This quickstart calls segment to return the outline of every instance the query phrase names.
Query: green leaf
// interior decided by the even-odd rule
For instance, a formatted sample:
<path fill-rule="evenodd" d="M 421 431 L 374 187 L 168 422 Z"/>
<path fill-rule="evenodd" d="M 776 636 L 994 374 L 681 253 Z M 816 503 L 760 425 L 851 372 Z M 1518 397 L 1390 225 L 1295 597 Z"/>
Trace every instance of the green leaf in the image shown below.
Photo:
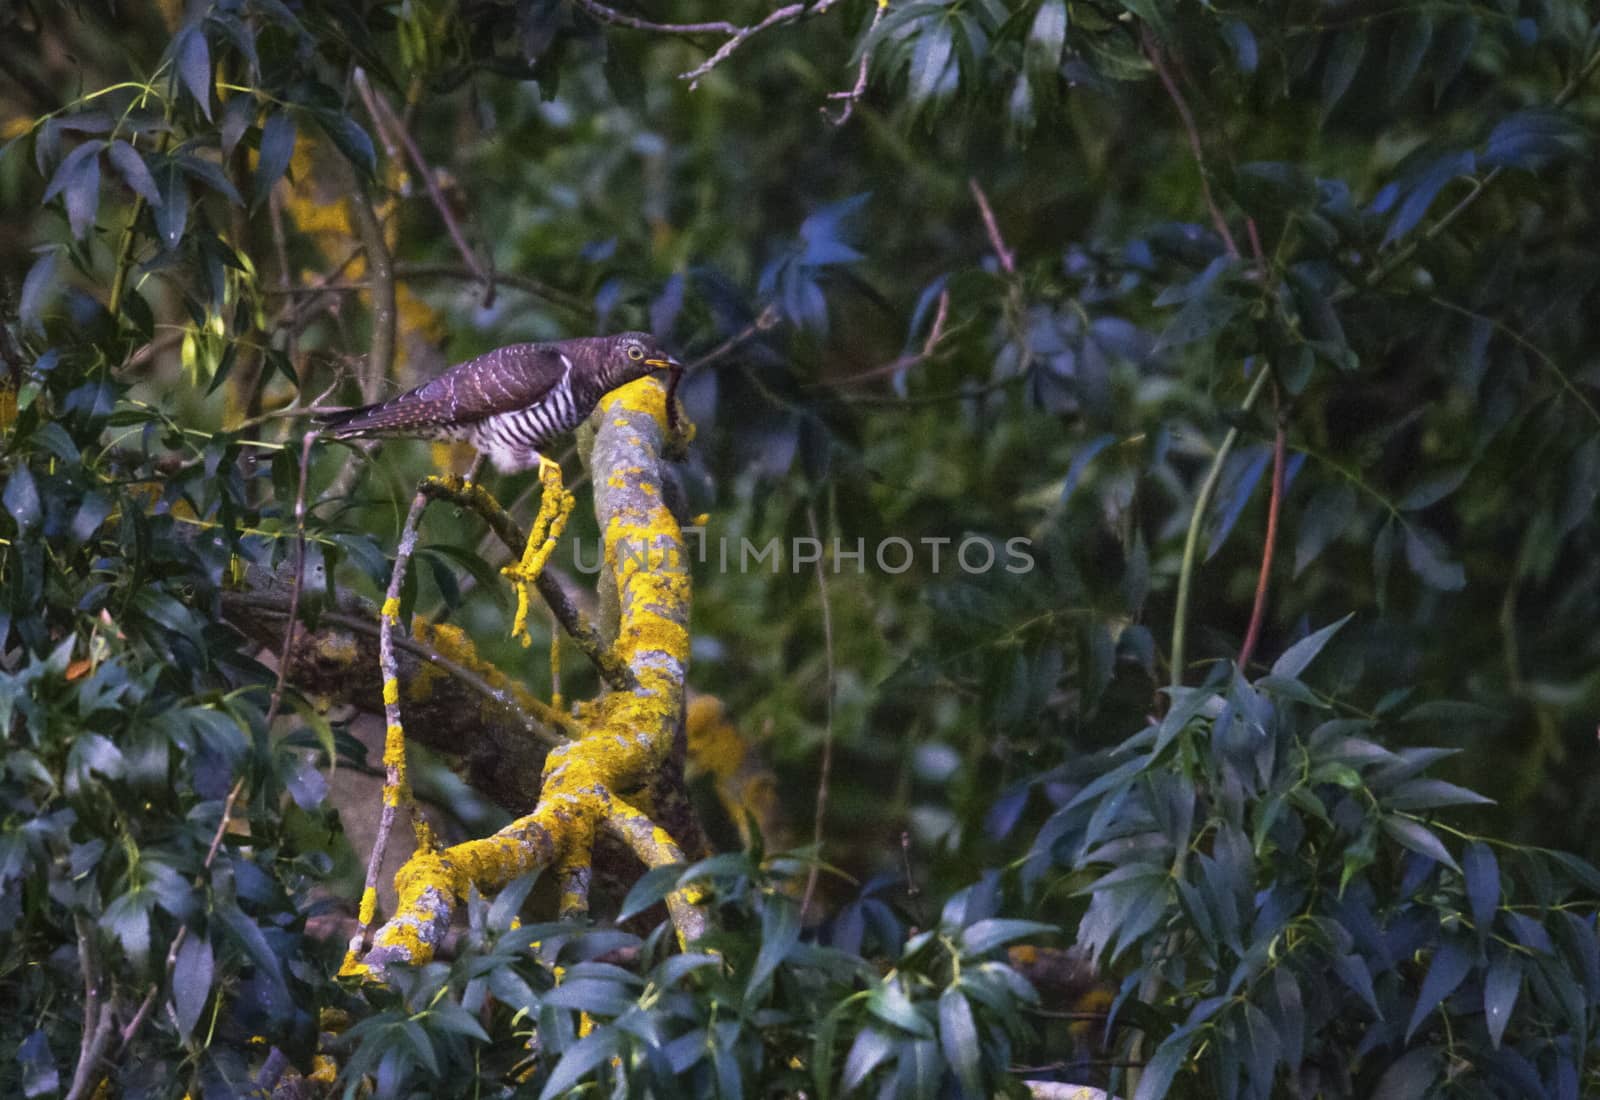
<path fill-rule="evenodd" d="M 785 960 L 798 941 L 800 929 L 799 906 L 789 897 L 780 893 L 766 896 L 762 910 L 761 945 L 747 983 L 745 994 L 747 1000 L 754 1000 L 778 965 Z"/>
<path fill-rule="evenodd" d="M 318 116 L 319 123 L 341 153 L 369 180 L 374 177 L 376 170 L 376 154 L 370 135 L 349 116 L 339 114 L 325 115 Z"/>
<path fill-rule="evenodd" d="M 1060 930 L 1054 925 L 1028 920 L 990 918 L 977 921 L 961 931 L 960 944 L 964 954 L 980 955 L 1017 940 L 1030 937 L 1055 935 Z"/>
<path fill-rule="evenodd" d="M 173 55 L 178 74 L 184 87 L 200 107 L 207 120 L 211 119 L 211 93 L 212 87 L 211 64 L 208 44 L 199 24 L 190 24 L 180 34 L 174 45 Z"/>
<path fill-rule="evenodd" d="M 199 1019 L 209 997 L 215 971 L 213 950 L 208 938 L 192 933 L 185 938 L 175 960 L 172 976 L 172 996 L 175 1018 L 180 1038 L 187 1040 Z"/>
<path fill-rule="evenodd" d="M 1497 859 L 1489 845 L 1475 840 L 1467 849 L 1462 860 L 1463 874 L 1470 911 L 1481 942 L 1488 937 L 1500 901 L 1500 877 Z"/>
<path fill-rule="evenodd" d="M 1341 480 L 1336 483 L 1319 489 L 1307 504 L 1300 523 L 1295 555 L 1294 575 L 1297 579 L 1310 564 L 1318 558 L 1329 544 L 1348 529 L 1356 507 L 1356 491 L 1348 482 Z"/>
<path fill-rule="evenodd" d="M 41 1028 L 33 1030 L 19 1046 L 16 1059 L 21 1069 L 21 1083 L 24 1096 L 29 1100 L 58 1093 L 60 1089 L 60 1077 L 59 1070 L 51 1051 L 45 1031 Z"/>
<path fill-rule="evenodd" d="M 1428 475 L 1413 486 L 1397 504 L 1402 511 L 1413 511 L 1427 508 L 1455 492 L 1465 480 L 1471 470 L 1471 463 L 1461 463 Z"/>
<path fill-rule="evenodd" d="M 932 1037 L 934 1033 L 933 1026 L 917 1009 L 898 980 L 890 980 L 874 989 L 866 1000 L 868 1010 L 886 1023 L 919 1037 Z"/>
<path fill-rule="evenodd" d="M 107 906 L 99 921 L 100 925 L 116 938 L 131 961 L 141 967 L 149 952 L 150 940 L 150 909 L 154 898 L 145 892 L 134 892 L 117 896 Z"/>
<path fill-rule="evenodd" d="M 44 309 L 60 290 L 54 277 L 60 254 L 56 248 L 45 248 L 31 266 L 22 284 L 18 308 L 18 318 L 25 331 L 34 332 L 42 329 Z"/>
<path fill-rule="evenodd" d="M 1447 591 L 1455 591 L 1464 587 L 1466 582 L 1464 569 L 1461 564 L 1448 559 L 1443 541 L 1433 532 L 1410 523 L 1403 524 L 1407 563 L 1415 574 L 1428 586 Z"/>
<path fill-rule="evenodd" d="M 19 534 L 28 535 L 41 523 L 42 506 L 36 483 L 30 469 L 24 463 L 18 462 L 10 473 L 0 500 L 17 525 Z"/>
<path fill-rule="evenodd" d="M 576 1043 L 565 1051 L 540 1094 L 540 1100 L 550 1100 L 574 1091 L 581 1080 L 602 1063 L 618 1052 L 620 1036 L 614 1028 L 605 1027 L 596 1030 Z"/>
<path fill-rule="evenodd" d="M 1167 1037 L 1155 1051 L 1143 1069 L 1133 1100 L 1159 1100 L 1166 1096 L 1177 1073 L 1186 1062 L 1189 1050 L 1195 1038 L 1195 1032 L 1185 1028 L 1181 1028 Z"/>
<path fill-rule="evenodd" d="M 912 102 L 919 105 L 931 98 L 938 91 L 953 51 L 953 39 L 950 25 L 942 17 L 926 20 L 928 26 L 918 35 L 913 52 L 909 76 L 909 91 Z"/>
<path fill-rule="evenodd" d="M 1422 1022 L 1435 1008 L 1461 984 L 1473 966 L 1472 954 L 1460 936 L 1450 936 L 1442 941 L 1433 956 L 1404 1036 L 1408 1042 Z"/>
<path fill-rule="evenodd" d="M 1348 90 L 1360 66 L 1365 51 L 1368 32 L 1364 29 L 1344 31 L 1336 35 L 1325 62 L 1322 86 L 1322 115 L 1325 121 Z"/>
<path fill-rule="evenodd" d="M 894 1052 L 898 1044 L 891 1036 L 876 1028 L 868 1026 L 859 1032 L 847 1056 L 843 1070 L 842 1087 L 846 1094 L 857 1087 L 881 1064 Z"/>
<path fill-rule="evenodd" d="M 446 1032 L 465 1036 L 486 1043 L 490 1042 L 491 1038 L 476 1018 L 462 1006 L 446 1000 L 440 1000 L 428 1011 L 425 1018 L 430 1025 Z"/>
<path fill-rule="evenodd" d="M 1496 959 L 1489 967 L 1484 979 L 1484 1003 L 1485 1021 L 1492 1047 L 1498 1051 L 1505 1030 L 1519 996 L 1522 982 L 1522 970 L 1514 955 L 1508 952 Z"/>
<path fill-rule="evenodd" d="M 1433 24 L 1431 16 L 1426 12 L 1421 12 L 1412 18 L 1404 21 L 1396 32 L 1391 35 L 1385 75 L 1388 83 L 1388 96 L 1391 103 L 1398 101 L 1410 87 L 1418 72 L 1423 58 L 1433 39 Z"/>
<path fill-rule="evenodd" d="M 75 153 L 91 150 L 90 154 L 66 161 L 57 176 L 62 182 L 61 188 L 72 236 L 82 240 L 94 226 L 100 198 L 100 174 L 98 150 L 105 143 L 96 141 L 83 144 Z"/>
<path fill-rule="evenodd" d="M 254 178 L 254 202 L 258 204 L 267 198 L 274 186 L 283 175 L 291 160 L 296 140 L 296 129 L 292 115 L 286 110 L 279 110 L 271 115 L 263 125 L 257 166 Z"/>
<path fill-rule="evenodd" d="M 162 199 L 153 177 L 143 157 L 126 141 L 116 140 L 110 143 L 108 151 L 109 160 L 131 189 L 153 207 L 160 207 Z"/>
<path fill-rule="evenodd" d="M 1418 822 L 1402 817 L 1386 815 L 1382 819 L 1382 826 L 1387 833 L 1404 847 L 1448 866 L 1459 873 L 1460 868 L 1443 844 L 1433 832 Z"/>
<path fill-rule="evenodd" d="M 1061 62 L 1068 26 L 1068 13 L 1065 0 L 1044 0 L 1037 10 L 1029 32 L 1025 49 L 1025 60 L 1029 73 L 1034 79 L 1054 81 L 1055 73 Z"/>
<path fill-rule="evenodd" d="M 941 994 L 938 1006 L 940 1046 L 946 1060 L 954 1071 L 963 1090 L 970 1096 L 983 1096 L 981 1076 L 981 1044 L 975 1019 L 970 1004 L 958 987 L 952 985 Z"/>
<path fill-rule="evenodd" d="M 526 898 L 539 877 L 538 872 L 534 871 L 520 876 L 502 888 L 489 908 L 486 919 L 488 928 L 498 931 L 508 931 L 521 911 Z"/>
<path fill-rule="evenodd" d="M 1270 672 L 1275 677 L 1294 679 L 1311 663 L 1337 631 L 1353 617 L 1351 613 L 1295 643 L 1275 661 Z"/>
<path fill-rule="evenodd" d="M 684 866 L 675 864 L 651 868 L 636 880 L 626 896 L 616 918 L 619 923 L 629 920 L 650 907 L 664 900 L 676 887 L 685 870 Z"/>
<path fill-rule="evenodd" d="M 1428 1095 L 1438 1073 L 1436 1049 L 1432 1047 L 1423 1047 L 1406 1052 L 1386 1069 L 1371 1096 L 1371 1100 L 1419 1100 Z"/>
<path fill-rule="evenodd" d="M 1386 809 L 1412 812 L 1454 805 L 1491 805 L 1494 801 L 1465 788 L 1437 779 L 1416 779 L 1405 782 L 1382 796 L 1381 802 Z"/>
<path fill-rule="evenodd" d="M 170 159 L 155 173 L 163 203 L 154 210 L 154 220 L 163 247 L 169 251 L 176 248 L 182 239 L 187 220 L 189 204 L 188 181 L 176 162 Z"/>

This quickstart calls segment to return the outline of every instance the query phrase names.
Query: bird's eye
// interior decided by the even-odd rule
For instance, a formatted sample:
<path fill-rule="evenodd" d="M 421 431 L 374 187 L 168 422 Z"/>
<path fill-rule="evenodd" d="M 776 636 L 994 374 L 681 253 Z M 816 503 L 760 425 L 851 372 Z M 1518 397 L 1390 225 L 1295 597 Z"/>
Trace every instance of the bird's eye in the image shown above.
<path fill-rule="evenodd" d="M 644 359 L 644 351 L 639 345 L 630 345 L 627 351 L 628 356 L 631 360 L 638 361 Z"/>

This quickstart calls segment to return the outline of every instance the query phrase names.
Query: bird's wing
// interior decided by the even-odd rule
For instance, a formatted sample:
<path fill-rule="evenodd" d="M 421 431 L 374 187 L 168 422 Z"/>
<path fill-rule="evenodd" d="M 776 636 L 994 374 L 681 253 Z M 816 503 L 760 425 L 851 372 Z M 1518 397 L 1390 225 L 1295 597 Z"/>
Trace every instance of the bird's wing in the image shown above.
<path fill-rule="evenodd" d="M 433 380 L 382 403 L 337 414 L 325 421 L 325 428 L 335 436 L 406 431 L 472 423 L 487 417 L 535 405 L 546 396 L 569 370 L 570 360 L 555 346 L 547 344 L 520 344 L 505 346 L 451 368 Z"/>

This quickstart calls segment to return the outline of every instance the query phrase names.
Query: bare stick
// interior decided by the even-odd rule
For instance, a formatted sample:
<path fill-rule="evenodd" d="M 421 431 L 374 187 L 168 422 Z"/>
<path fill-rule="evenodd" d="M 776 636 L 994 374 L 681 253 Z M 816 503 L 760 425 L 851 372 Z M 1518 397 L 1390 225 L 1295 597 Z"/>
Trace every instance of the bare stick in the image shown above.
<path fill-rule="evenodd" d="M 281 292 L 288 294 L 293 286 L 293 278 L 288 259 L 287 239 L 281 198 L 278 189 L 274 188 L 267 198 L 274 248 L 279 268 L 279 284 Z M 292 366 L 297 357 L 298 329 L 289 327 L 284 351 Z"/>
<path fill-rule="evenodd" d="M 496 272 L 494 277 L 498 286 L 506 286 L 544 299 L 548 302 L 586 319 L 593 317 L 595 311 L 592 303 L 586 298 L 550 285 L 535 278 L 514 273 Z M 432 278 L 473 279 L 479 278 L 472 269 L 462 266 L 438 263 L 403 262 L 396 265 L 397 275 L 404 279 Z"/>
<path fill-rule="evenodd" d="M 737 35 L 743 29 L 727 21 L 714 21 L 697 23 L 667 24 L 652 21 L 619 11 L 595 0 L 578 0 L 579 6 L 601 21 L 642 31 L 682 35 L 713 34 Z"/>
<path fill-rule="evenodd" d="M 997 220 L 987 196 L 974 176 L 969 179 L 969 188 L 978 206 L 992 247 L 1007 277 L 1014 276 L 1016 272 L 1014 256 L 1005 244 Z"/>
<path fill-rule="evenodd" d="M 945 335 L 945 327 L 949 306 L 949 292 L 946 288 L 941 292 L 932 326 L 920 350 L 914 353 L 904 354 L 888 362 L 861 373 L 840 380 L 832 385 L 839 386 L 854 385 L 888 375 L 893 375 L 925 361 L 931 357 Z"/>
<path fill-rule="evenodd" d="M 831 608 L 824 564 L 820 556 L 815 565 L 824 638 L 826 670 L 826 700 L 825 723 L 814 816 L 813 845 L 814 851 L 801 903 L 800 918 L 803 923 L 813 897 L 819 874 L 827 804 L 830 786 L 834 729 L 835 663 Z M 814 505 L 807 503 L 807 518 L 811 536 L 820 546 L 821 538 Z"/>
<path fill-rule="evenodd" d="M 366 256 L 371 288 L 372 331 L 370 348 L 361 382 L 362 400 L 369 403 L 379 400 L 383 383 L 392 373 L 395 353 L 397 311 L 394 267 L 381 224 L 366 186 L 358 180 L 350 196 L 350 206 Z"/>
<path fill-rule="evenodd" d="M 839 115 L 828 120 L 835 127 L 843 126 L 852 116 L 856 105 L 866 89 L 869 67 L 872 55 L 870 50 L 864 50 L 859 62 L 855 83 L 849 91 L 829 93 L 828 99 L 842 101 L 843 106 Z M 877 0 L 873 17 L 867 32 L 868 37 L 876 29 L 888 6 L 888 0 Z"/>
<path fill-rule="evenodd" d="M 409 562 L 415 548 L 421 516 L 430 499 L 420 489 L 415 495 L 403 527 L 379 620 L 379 664 L 386 725 L 384 754 L 385 774 L 384 792 L 379 824 L 370 855 L 358 916 L 358 934 L 361 951 L 368 946 L 367 938 L 375 917 L 377 884 L 397 810 L 403 801 L 410 810 L 410 795 L 407 775 L 404 731 L 399 705 L 400 691 L 393 631 L 398 623 L 402 589 Z"/>
<path fill-rule="evenodd" d="M 793 3 L 777 9 L 756 24 L 736 29 L 726 41 L 701 65 L 680 75 L 680 79 L 688 81 L 691 91 L 698 86 L 698 82 L 754 35 L 775 25 L 797 19 L 807 12 L 804 3 Z M 825 3 L 819 2 L 815 10 L 820 11 L 825 9 Z"/>
<path fill-rule="evenodd" d="M 495 292 L 495 277 L 492 269 L 486 267 L 468 243 L 458 220 L 439 187 L 434 174 L 409 131 L 384 97 L 372 88 L 364 70 L 358 67 L 354 73 L 354 82 L 370 115 L 383 131 L 393 135 L 400 143 L 419 176 L 457 251 L 466 265 L 483 285 L 482 308 L 489 308 L 493 303 Z"/>
<path fill-rule="evenodd" d="M 1186 133 L 1192 154 L 1199 172 L 1202 194 L 1215 228 L 1222 240 L 1229 255 L 1238 259 L 1241 254 L 1211 190 L 1200 135 L 1193 115 L 1179 87 L 1166 64 L 1159 45 L 1147 30 L 1143 44 L 1145 52 L 1178 112 Z"/>
<path fill-rule="evenodd" d="M 81 1037 L 79 1057 L 66 1100 L 78 1100 L 87 1095 L 97 1077 L 96 1068 L 104 1054 L 112 1032 L 111 1001 L 102 999 L 102 979 L 98 971 L 94 949 L 92 927 L 82 915 L 74 914 L 74 923 L 77 935 L 80 967 L 84 983 L 83 1033 Z"/>
<path fill-rule="evenodd" d="M 1286 446 L 1286 433 L 1284 420 L 1280 411 L 1274 442 L 1272 479 L 1265 540 L 1252 611 L 1244 641 L 1239 652 L 1237 666 L 1242 671 L 1246 670 L 1257 645 L 1262 630 L 1271 571 L 1277 538 L 1281 505 L 1284 489 Z"/>

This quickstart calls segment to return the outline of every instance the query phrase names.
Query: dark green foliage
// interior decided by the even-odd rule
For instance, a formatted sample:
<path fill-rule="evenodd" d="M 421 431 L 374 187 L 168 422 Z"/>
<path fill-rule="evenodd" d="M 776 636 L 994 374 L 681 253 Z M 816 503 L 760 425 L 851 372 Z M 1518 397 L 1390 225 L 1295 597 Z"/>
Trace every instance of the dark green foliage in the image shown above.
<path fill-rule="evenodd" d="M 1595 1032 L 1595 933 L 1591 907 L 1600 876 L 1587 864 L 1543 850 L 1484 842 L 1434 821 L 1436 810 L 1485 801 L 1470 791 L 1426 775 L 1439 750 L 1384 748 L 1381 723 L 1341 714 L 1299 676 L 1333 629 L 1303 639 L 1253 685 L 1240 677 L 1178 692 L 1165 720 L 1126 740 L 1091 770 L 1067 769 L 1061 808 L 1043 825 L 1035 851 L 1086 877 L 1078 892 L 1092 898 L 1078 931 L 1080 941 L 1109 961 L 1120 957 L 1126 1010 L 1151 1037 L 1150 1065 L 1135 1096 L 1158 1096 L 1199 1045 L 1208 1052 L 1187 1089 L 1209 1096 L 1269 1096 L 1285 1082 L 1307 1095 L 1378 1096 L 1391 1074 L 1405 1078 L 1388 1095 L 1436 1095 L 1448 1064 L 1463 1095 L 1491 1095 L 1509 1078 L 1526 1095 L 1561 1095 L 1580 1078 Z M 1154 1015 L 1138 1003 L 1167 988 Z"/>
<path fill-rule="evenodd" d="M 0 14 L 0 220 L 0 998 L 0 1082 L 28 1097 L 66 1094 L 85 1050 L 85 1007 L 113 1006 L 103 1065 L 121 1096 L 244 1096 L 279 1051 L 304 1072 L 319 1049 L 339 1059 L 343 1094 L 412 1095 L 1021 1095 L 1024 1079 L 1096 1082 L 1127 1096 L 1575 1097 L 1597 1090 L 1599 800 L 1588 777 L 1600 688 L 1600 439 L 1594 137 L 1600 44 L 1592 6 L 1569 0 L 1413 5 L 1181 4 L 1168 0 L 903 0 L 816 5 L 750 35 L 687 86 L 728 34 L 641 31 L 581 2 L 221 0 L 192 5 L 32 5 Z M 220 611 L 243 566 L 281 567 L 292 543 L 299 435 L 254 413 L 295 400 L 351 400 L 379 330 L 344 253 L 289 224 L 280 244 L 270 195 L 309 172 L 324 206 L 374 194 L 401 266 L 464 264 L 409 155 L 362 104 L 356 69 L 402 116 L 474 251 L 528 284 L 460 294 L 429 276 L 404 283 L 445 317 L 451 361 L 511 341 L 646 326 L 687 360 L 741 338 L 682 389 L 700 433 L 680 489 L 713 520 L 695 580 L 695 687 L 719 693 L 777 764 L 789 817 L 809 824 L 823 731 L 836 742 L 823 856 L 861 879 L 825 874 L 809 922 L 800 921 L 801 861 L 746 852 L 644 874 L 610 924 L 515 924 L 533 883 L 471 901 L 458 954 L 376 988 L 332 979 L 343 944 L 322 930 L 350 859 L 325 773 L 366 765 L 354 739 L 291 689 L 266 729 L 273 678 Z M 303 608 L 313 623 L 341 590 L 378 591 L 423 453 L 395 445 L 357 480 L 342 449 L 314 459 Z M 471 523 L 430 517 L 401 609 L 452 617 L 511 672 L 543 691 L 543 670 L 504 643 L 502 585 Z M 1092 949 L 1114 1002 L 1110 1018 L 1072 1032 L 1006 956 L 1020 942 Z M 1278 427 L 1289 455 L 1261 643 L 1249 668 L 1232 668 L 1252 613 Z M 708 888 L 720 930 L 682 954 L 654 906 L 680 881 Z M 686 1 L 617 10 L 630 17 L 751 27 L 768 11 Z M 812 536 L 864 554 L 828 573 L 829 644 L 814 571 L 790 549 Z M 1178 576 L 1194 580 L 1185 667 L 1172 670 Z M 580 507 L 570 533 L 592 562 L 595 533 Z M 1185 557 L 1187 527 L 1206 483 L 1216 485 Z M 739 568 L 741 539 L 783 555 Z M 317 1034 L 329 1006 L 352 1021 L 338 1037 Z M 237 830 L 217 831 L 235 788 Z"/>

